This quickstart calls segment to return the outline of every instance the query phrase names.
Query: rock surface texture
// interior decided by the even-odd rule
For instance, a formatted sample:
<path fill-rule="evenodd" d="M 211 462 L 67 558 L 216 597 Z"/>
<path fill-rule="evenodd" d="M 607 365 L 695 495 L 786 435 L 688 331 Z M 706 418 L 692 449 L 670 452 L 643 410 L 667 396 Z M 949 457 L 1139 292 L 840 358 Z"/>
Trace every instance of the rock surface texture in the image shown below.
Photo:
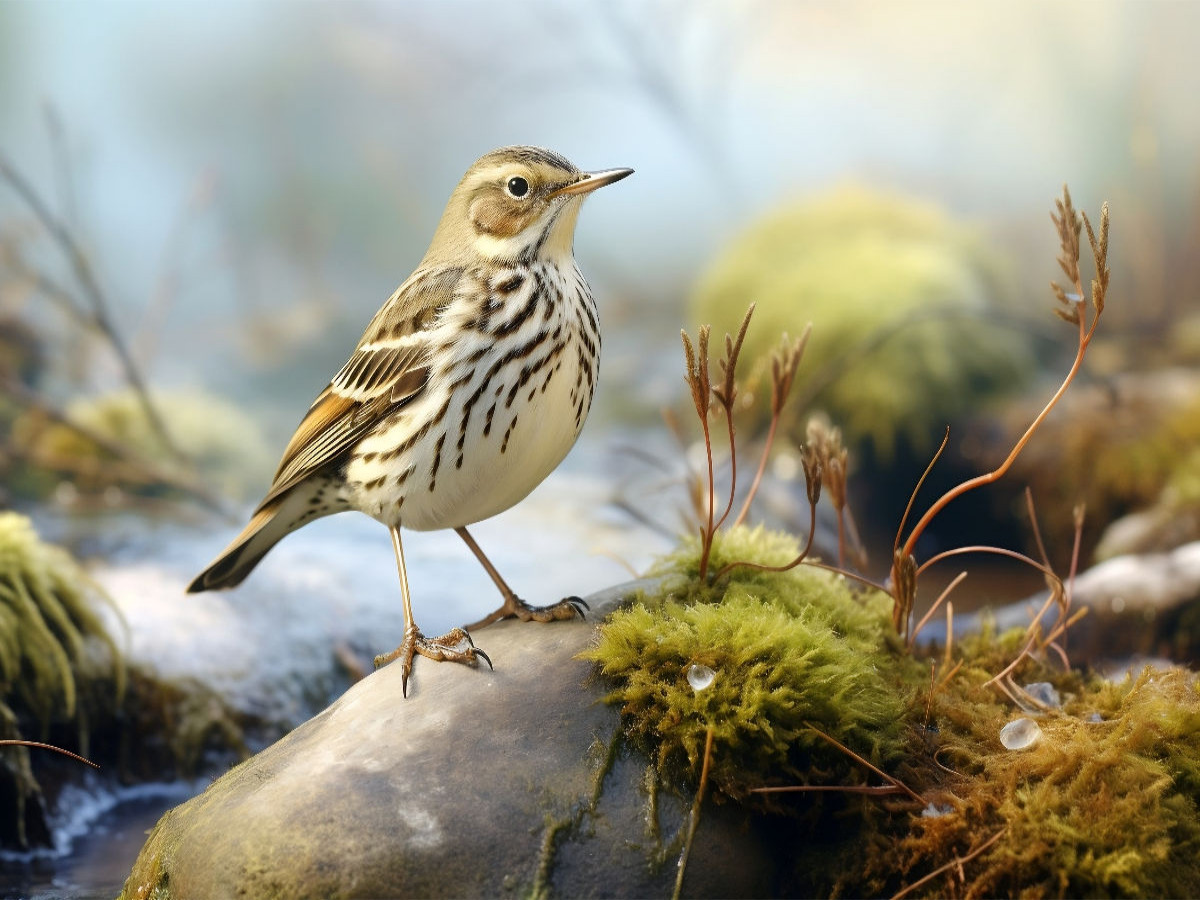
<path fill-rule="evenodd" d="M 618 710 L 603 704 L 604 686 L 575 655 L 589 643 L 596 623 L 632 590 L 627 586 L 592 596 L 589 620 L 539 625 L 504 621 L 475 635 L 495 663 L 495 671 L 417 659 L 407 700 L 402 699 L 400 667 L 388 666 L 356 684 L 329 708 L 212 784 L 204 793 L 166 813 L 152 832 L 125 885 L 123 896 L 133 898 L 488 896 L 670 896 L 691 798 L 665 790 L 648 791 L 646 758 L 622 746 Z M 771 868 L 757 824 L 727 806 L 707 806 L 689 858 L 684 889 L 689 895 L 742 896 L 771 893 Z"/>

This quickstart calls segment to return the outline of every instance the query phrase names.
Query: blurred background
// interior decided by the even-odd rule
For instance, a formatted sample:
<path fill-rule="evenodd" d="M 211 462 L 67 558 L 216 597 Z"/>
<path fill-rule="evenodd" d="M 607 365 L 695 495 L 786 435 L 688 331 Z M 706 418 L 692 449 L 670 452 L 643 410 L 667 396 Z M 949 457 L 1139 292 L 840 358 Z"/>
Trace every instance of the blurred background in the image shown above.
<path fill-rule="evenodd" d="M 602 2 L 420 2 L 277 3 L 6 2 L 0 8 L 0 503 L 29 513 L 44 534 L 105 565 L 150 564 L 170 573 L 158 580 L 101 568 L 100 582 L 152 620 L 237 528 L 234 522 L 262 495 L 280 451 L 308 404 L 345 360 L 370 317 L 421 258 L 450 190 L 477 156 L 502 144 L 544 144 L 586 169 L 632 166 L 637 175 L 590 200 L 576 232 L 576 256 L 598 299 L 605 341 L 598 397 L 578 448 L 514 523 L 554 549 L 558 564 L 490 525 L 500 558 L 548 593 L 582 593 L 622 580 L 672 543 L 687 513 L 683 460 L 696 461 L 694 423 L 683 419 L 683 453 L 661 419 L 662 408 L 686 408 L 677 330 L 711 320 L 719 335 L 758 301 L 747 379 L 746 439 L 762 434 L 757 362 L 785 331 L 815 325 L 786 433 L 801 438 L 807 413 L 819 410 L 844 431 L 854 473 L 851 496 L 867 544 L 886 548 L 910 489 L 950 422 L 955 430 L 942 485 L 997 463 L 1070 365 L 1076 335 L 1052 316 L 1058 242 L 1048 214 L 1064 183 L 1095 222 L 1105 199 L 1113 212 L 1110 305 L 1080 384 L 1077 419 L 1067 410 L 1008 492 L 947 521 L 954 540 L 1028 541 L 1020 489 L 1032 482 L 1056 563 L 1070 556 L 1073 503 L 1092 492 L 1086 558 L 1116 517 L 1160 502 L 1171 483 L 1200 509 L 1200 302 L 1200 56 L 1200 4 L 1176 2 Z M 397 616 L 389 552 L 381 528 L 361 517 L 357 525 L 319 523 L 288 540 L 261 594 L 286 584 L 328 607 L 342 572 Z M 414 551 L 433 597 L 427 631 L 471 617 L 462 594 L 491 588 L 451 540 Z M 785 443 L 760 517 L 790 527 L 808 520 Z M 379 651 L 376 619 L 360 617 L 346 644 L 361 659 Z M 338 688 L 329 683 L 306 701 L 316 709 Z M 294 574 L 316 557 L 325 573 Z M 357 570 L 368 545 L 370 577 Z"/>

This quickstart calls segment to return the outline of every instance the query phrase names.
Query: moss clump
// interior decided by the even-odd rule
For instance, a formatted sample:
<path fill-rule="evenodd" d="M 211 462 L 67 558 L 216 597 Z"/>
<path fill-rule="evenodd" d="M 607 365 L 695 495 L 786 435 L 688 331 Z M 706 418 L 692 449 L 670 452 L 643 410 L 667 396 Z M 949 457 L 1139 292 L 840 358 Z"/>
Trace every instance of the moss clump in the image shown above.
<path fill-rule="evenodd" d="M 948 420 L 979 407 L 980 397 L 1017 388 L 1036 364 L 1028 346 L 1012 332 L 988 323 L 989 310 L 1007 304 L 1013 294 L 1002 266 L 975 233 L 929 204 L 861 189 L 844 189 L 806 203 L 787 206 L 765 217 L 736 238 L 700 280 L 690 303 L 692 320 L 713 323 L 715 334 L 735 330 L 748 302 L 756 303 L 756 329 L 747 339 L 744 357 L 765 360 L 780 332 L 798 334 L 809 319 L 815 324 L 804 366 L 813 378 L 836 373 L 836 379 L 815 398 L 852 441 L 870 440 L 883 458 L 889 456 L 898 435 L 922 451 Z M 876 337 L 883 341 L 855 358 L 844 372 L 824 369 Z"/>
<path fill-rule="evenodd" d="M 617 683 L 608 699 L 622 705 L 628 732 L 651 749 L 661 773 L 698 772 L 709 727 L 714 733 L 710 782 L 728 796 L 744 799 L 750 789 L 768 784 L 855 781 L 856 764 L 813 731 L 813 725 L 877 764 L 895 759 L 902 749 L 902 720 L 912 690 L 897 677 L 901 669 L 889 644 L 889 601 L 878 593 L 856 595 L 841 578 L 817 568 L 799 568 L 780 575 L 739 567 L 715 587 L 698 588 L 694 575 L 699 550 L 692 544 L 663 564 L 658 574 L 676 573 L 683 579 L 665 579 L 663 591 L 614 614 L 601 628 L 598 643 L 585 655 Z M 798 555 L 794 540 L 756 530 L 737 529 L 719 534 L 711 555 L 716 568 L 735 558 L 777 565 Z M 712 684 L 696 691 L 687 677 L 692 666 L 712 669 Z"/>
<path fill-rule="evenodd" d="M 973 665 L 933 707 L 941 730 L 939 759 L 957 774 L 946 780 L 937 796 L 947 815 L 911 818 L 883 865 L 867 864 L 878 883 L 893 882 L 896 872 L 906 872 L 908 881 L 979 846 L 985 838 L 1004 832 L 996 844 L 964 867 L 969 879 L 957 888 L 966 896 L 1198 896 L 1200 887 L 1200 757 L 1200 679 L 1185 670 L 1146 671 L 1117 683 L 1070 673 L 1052 676 L 1033 667 L 1026 678 L 1052 677 L 1066 699 L 1061 712 L 1037 717 L 1043 736 L 1030 750 L 1006 751 L 998 744 L 998 727 L 1019 715 L 994 692 L 979 690 L 991 671 Z M 928 883 L 925 895 L 942 895 L 953 888 L 948 876 Z"/>
<path fill-rule="evenodd" d="M 1064 699 L 1061 708 L 1027 713 L 987 682 L 1018 655 L 1027 638 L 1020 629 L 997 635 L 989 629 L 955 643 L 959 672 L 930 695 L 930 663 L 903 653 L 891 631 L 887 597 L 851 591 L 839 577 L 806 566 L 780 574 L 739 568 L 713 586 L 698 582 L 698 547 L 692 541 L 660 565 L 663 589 L 612 615 L 587 655 L 613 683 L 609 699 L 622 705 L 626 733 L 649 754 L 668 783 L 697 785 L 708 729 L 714 736 L 708 782 L 728 801 L 749 803 L 771 818 L 779 894 L 807 896 L 887 896 L 920 882 L 911 896 L 1199 896 L 1200 887 L 1200 678 L 1184 670 L 1147 671 L 1118 683 L 1026 658 L 1012 674 L 1015 684 L 1050 681 Z M 922 801 L 856 795 L 834 803 L 828 794 L 776 794 L 768 805 L 751 788 L 772 785 L 859 786 L 880 781 L 815 734 L 812 724 L 906 784 Z M 734 558 L 779 565 L 795 557 L 795 542 L 757 529 L 719 533 L 713 556 L 715 570 Z M 1006 750 L 999 740 L 1000 728 L 1021 714 L 1035 717 L 1043 737 L 1028 750 Z M 716 673 L 710 685 L 697 692 L 687 680 L 692 665 L 706 666 Z"/>
<path fill-rule="evenodd" d="M 55 723 L 75 722 L 80 750 L 86 755 L 91 722 L 117 707 L 125 688 L 126 673 L 121 654 L 100 619 L 93 604 L 107 599 L 65 551 L 42 542 L 28 519 L 14 512 L 0 512 L 0 737 L 20 740 L 19 718 L 28 717 L 35 722 L 40 740 Z M 30 804 L 41 794 L 31 771 L 26 747 L 12 747 L 0 754 L 0 795 L 12 801 L 0 813 L 0 844 L 27 845 L 31 820 Z"/>

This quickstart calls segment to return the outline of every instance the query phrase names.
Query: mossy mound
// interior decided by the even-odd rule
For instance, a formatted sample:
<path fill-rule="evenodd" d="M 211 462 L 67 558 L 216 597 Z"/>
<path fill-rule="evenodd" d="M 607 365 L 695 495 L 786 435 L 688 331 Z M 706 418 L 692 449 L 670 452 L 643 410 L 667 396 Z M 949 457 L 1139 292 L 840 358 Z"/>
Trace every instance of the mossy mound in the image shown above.
<path fill-rule="evenodd" d="M 95 605 L 108 600 L 64 550 L 42 542 L 28 519 L 14 512 L 0 512 L 0 736 L 7 739 L 44 738 L 56 724 L 74 724 L 81 753 L 87 754 L 91 723 L 112 714 L 125 691 L 126 673 L 122 655 L 98 615 Z M 9 747 L 0 752 L 0 797 L 9 798 L 0 811 L 0 844 L 28 845 L 31 817 L 30 802 L 41 793 L 31 771 L 26 747 Z M 37 731 L 35 735 L 21 735 L 19 724 L 22 718 L 31 719 Z"/>
<path fill-rule="evenodd" d="M 749 360 L 761 359 L 771 352 L 780 332 L 798 334 L 809 319 L 815 324 L 800 379 L 834 379 L 814 398 L 854 443 L 868 439 L 883 458 L 889 457 L 898 436 L 923 452 L 948 421 L 980 405 L 981 398 L 1018 387 L 1036 365 L 1028 345 L 1013 332 L 989 321 L 990 311 L 1010 303 L 1012 291 L 1003 266 L 973 231 L 930 204 L 862 189 L 843 189 L 805 203 L 783 207 L 752 225 L 725 250 L 698 283 L 691 298 L 689 319 L 713 324 L 715 333 L 734 332 L 749 302 L 756 302 L 755 320 L 742 355 Z M 853 353 L 844 371 L 838 362 Z"/>
<path fill-rule="evenodd" d="M 258 423 L 229 402 L 196 390 L 154 392 L 153 401 L 176 445 L 183 449 L 192 465 L 225 494 L 240 497 L 269 473 L 272 460 Z M 22 415 L 13 425 L 13 442 L 31 465 L 19 477 L 16 487 L 29 496 L 46 496 L 65 476 L 83 494 L 97 494 L 112 486 L 137 494 L 153 494 L 165 490 L 153 475 L 129 460 L 120 460 L 76 430 L 47 420 L 35 409 Z M 128 388 L 105 395 L 73 401 L 66 411 L 70 421 L 133 450 L 143 459 L 160 466 L 178 466 L 178 462 L 147 419 L 138 395 Z"/>
<path fill-rule="evenodd" d="M 697 581 L 697 549 L 690 545 L 663 564 L 663 589 L 612 615 L 587 655 L 614 684 L 608 700 L 621 705 L 626 735 L 648 753 L 668 782 L 697 786 L 708 729 L 714 736 L 708 778 L 720 799 L 750 805 L 775 817 L 778 893 L 783 895 L 888 896 L 910 887 L 912 896 L 1197 896 L 1200 885 L 1200 678 L 1186 670 L 1147 671 L 1116 683 L 1027 657 L 1011 674 L 1016 685 L 1048 681 L 1062 697 L 1062 704 L 1024 711 L 988 682 L 1017 656 L 1027 640 L 1023 632 L 983 633 L 955 643 L 954 656 L 962 668 L 932 691 L 929 662 L 904 652 L 891 632 L 887 597 L 852 589 L 836 575 L 804 567 L 777 574 L 742 569 L 708 587 Z M 796 554 L 793 542 L 764 532 L 735 529 L 714 545 L 715 571 L 732 558 L 780 564 Z M 900 780 L 921 799 L 837 792 L 881 783 L 859 762 L 826 741 L 816 728 Z M 1002 726 L 1023 714 L 1036 720 L 1042 737 L 1026 750 L 1007 750 L 999 739 Z M 752 794 L 754 786 L 818 786 L 822 793 Z M 693 665 L 713 669 L 712 682 L 698 691 L 687 680 Z"/>
<path fill-rule="evenodd" d="M 596 646 L 585 655 L 617 683 L 608 699 L 622 706 L 629 734 L 645 746 L 651 746 L 660 772 L 674 780 L 680 772 L 698 772 L 709 728 L 713 729 L 712 784 L 727 796 L 744 799 L 754 787 L 852 777 L 861 770 L 813 729 L 820 729 L 876 764 L 895 760 L 903 748 L 902 717 L 923 671 L 898 658 L 896 643 L 890 639 L 890 601 L 879 592 L 854 592 L 842 577 L 806 566 L 780 574 L 739 567 L 715 587 L 699 588 L 695 575 L 697 548 L 690 544 L 664 563 L 658 574 L 679 573 L 683 579 L 667 579 L 660 595 L 642 597 L 630 607 L 614 614 L 601 628 Z M 738 529 L 719 535 L 711 559 L 715 572 L 727 561 L 744 559 L 775 566 L 794 558 L 800 550 L 792 539 L 758 530 Z"/>

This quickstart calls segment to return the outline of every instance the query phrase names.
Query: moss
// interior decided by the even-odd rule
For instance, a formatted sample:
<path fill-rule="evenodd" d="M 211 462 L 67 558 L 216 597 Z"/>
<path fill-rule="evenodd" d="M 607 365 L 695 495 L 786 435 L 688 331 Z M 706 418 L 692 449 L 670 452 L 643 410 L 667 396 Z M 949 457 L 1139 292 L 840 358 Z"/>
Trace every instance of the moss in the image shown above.
<path fill-rule="evenodd" d="M 807 566 L 781 574 L 739 569 L 714 587 L 696 582 L 698 549 L 693 541 L 659 564 L 663 589 L 612 615 L 587 655 L 612 682 L 610 701 L 621 705 L 626 733 L 649 754 L 661 778 L 687 789 L 696 786 L 707 728 L 715 732 L 709 782 L 727 802 L 750 803 L 773 819 L 782 895 L 887 896 L 924 879 L 912 896 L 1200 896 L 1200 746 L 1200 678 L 1184 670 L 1147 671 L 1118 683 L 1026 658 L 1013 674 L 1016 684 L 1050 680 L 1065 700 L 1061 709 L 1026 714 L 987 682 L 1016 656 L 1027 639 L 1021 630 L 997 634 L 989 627 L 955 644 L 959 673 L 930 697 L 929 662 L 904 654 L 891 632 L 887 597 L 851 590 L 841 578 Z M 879 781 L 808 729 L 811 723 L 902 781 L 926 802 L 805 793 L 776 796 L 769 806 L 749 790 L 759 785 L 855 786 Z M 790 539 L 758 530 L 736 529 L 717 538 L 715 566 L 739 557 L 780 564 L 797 553 Z M 1028 750 L 1007 751 L 998 740 L 1001 727 L 1023 713 L 1037 718 L 1043 738 Z M 691 665 L 706 665 L 716 673 L 710 686 L 696 692 L 686 678 Z"/>
<path fill-rule="evenodd" d="M 764 217 L 735 239 L 697 284 L 691 302 L 691 319 L 712 323 L 717 334 L 734 329 L 749 302 L 756 302 L 755 326 L 747 340 L 745 358 L 764 359 L 781 331 L 797 335 L 809 319 L 815 326 L 803 366 L 808 379 L 837 376 L 815 399 L 854 442 L 869 440 L 886 459 L 898 436 L 922 451 L 950 418 L 977 408 L 982 397 L 1018 387 L 1035 366 L 1029 347 L 1012 332 L 988 323 L 989 311 L 1009 303 L 1012 294 L 1004 268 L 974 232 L 929 204 L 861 189 L 844 189 L 802 204 L 789 205 Z M 847 353 L 859 353 L 864 341 L 883 340 L 856 357 L 844 373 L 831 367 Z"/>
<path fill-rule="evenodd" d="M 660 575 L 672 571 L 683 578 L 665 581 L 664 590 L 614 614 L 600 630 L 598 643 L 585 654 L 617 683 L 608 699 L 622 705 L 628 732 L 650 748 L 662 773 L 698 772 L 708 728 L 714 729 L 711 782 L 728 797 L 745 798 L 750 789 L 782 780 L 808 782 L 814 777 L 850 778 L 857 766 L 809 727 L 815 726 L 876 763 L 895 759 L 902 746 L 900 726 L 911 689 L 904 684 L 888 640 L 890 603 L 881 594 L 855 594 L 839 576 L 807 566 L 781 575 L 740 567 L 714 587 L 696 588 L 697 549 L 693 544 L 662 565 Z M 749 559 L 777 565 L 800 552 L 792 540 L 758 530 L 736 529 L 719 535 L 711 557 L 718 568 L 730 559 Z M 710 686 L 697 691 L 687 680 L 691 666 L 705 666 L 715 673 Z"/>
<path fill-rule="evenodd" d="M 94 605 L 107 599 L 63 549 L 42 542 L 28 519 L 14 512 L 0 512 L 0 716 L 3 738 L 23 738 L 18 726 L 21 716 L 31 718 L 42 739 L 56 723 L 73 723 L 80 752 L 87 754 L 90 734 L 89 723 L 116 707 L 125 691 L 126 675 L 123 658 L 99 617 Z M 30 838 L 32 806 L 39 802 L 40 791 L 29 764 L 26 748 L 10 748 L 0 759 L 0 794 L 11 800 L 0 812 L 0 842 L 25 846 Z"/>
<path fill-rule="evenodd" d="M 70 718 L 78 714 L 79 680 L 96 678 L 112 680 L 118 698 L 124 689 L 125 671 L 119 650 L 95 610 L 95 603 L 110 601 L 63 549 L 42 542 L 28 519 L 16 513 L 0 511 L 0 700 L 29 709 L 44 728 L 57 716 Z"/>

